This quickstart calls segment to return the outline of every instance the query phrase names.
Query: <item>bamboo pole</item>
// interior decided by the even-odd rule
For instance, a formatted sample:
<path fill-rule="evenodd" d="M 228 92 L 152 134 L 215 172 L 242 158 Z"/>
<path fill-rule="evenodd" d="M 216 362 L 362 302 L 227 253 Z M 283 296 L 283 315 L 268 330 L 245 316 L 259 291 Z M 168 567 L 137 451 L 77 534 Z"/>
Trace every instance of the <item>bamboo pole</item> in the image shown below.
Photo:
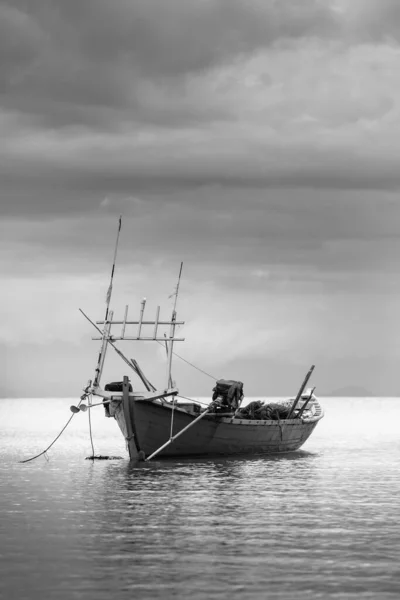
<path fill-rule="evenodd" d="M 175 291 L 173 295 L 175 296 L 174 301 L 171 320 L 169 340 L 169 344 L 167 347 L 167 368 L 166 387 L 168 388 L 170 384 L 172 388 L 172 376 L 171 372 L 172 368 L 173 348 L 174 337 L 175 335 L 176 323 L 177 315 L 176 310 L 179 292 L 181 278 L 183 266 L 183 262 L 181 262 L 177 283 Z"/>
<path fill-rule="evenodd" d="M 122 400 L 124 416 L 126 424 L 127 434 L 127 438 L 126 438 L 130 460 L 137 459 L 138 457 L 138 452 L 137 443 L 134 437 L 133 427 L 132 429 L 131 415 L 129 403 L 129 380 L 127 376 L 123 376 L 123 381 Z"/>
<path fill-rule="evenodd" d="M 127 318 L 128 312 L 128 305 L 126 305 L 125 310 L 124 319 L 121 332 L 121 338 L 124 338 L 126 325 Z"/>
<path fill-rule="evenodd" d="M 172 321 L 170 320 L 158 320 L 158 325 L 171 325 Z M 155 325 L 156 321 L 146 320 L 142 320 L 142 325 Z M 137 325 L 141 322 L 138 320 L 134 321 L 130 320 L 126 320 L 126 325 Z M 125 321 L 121 320 L 113 320 L 112 325 L 123 325 Z M 98 325 L 105 325 L 105 320 L 99 320 L 95 322 Z M 183 325 L 186 323 L 183 321 L 175 321 L 175 325 Z M 154 338 L 154 333 L 153 336 Z"/>
<path fill-rule="evenodd" d="M 312 374 L 315 367 L 315 365 L 312 365 L 305 378 L 301 387 L 300 388 L 298 393 L 286 419 L 290 419 L 292 416 L 300 398 Z"/>
<path fill-rule="evenodd" d="M 101 348 L 99 353 L 97 366 L 95 370 L 95 376 L 92 387 L 95 388 L 99 386 L 104 364 L 110 333 L 111 327 L 111 323 L 113 316 L 113 311 L 109 311 L 110 320 L 106 322 L 103 333 L 102 340 Z"/>
<path fill-rule="evenodd" d="M 119 239 L 121 229 L 122 221 L 122 216 L 120 216 L 119 219 L 118 229 L 115 247 L 112 267 L 109 287 L 107 291 L 106 300 L 106 306 L 105 321 L 108 321 L 109 308 L 111 300 L 113 284 L 113 280 L 115 269 L 118 249 Z"/>
<path fill-rule="evenodd" d="M 316 387 L 313 387 L 308 398 L 307 399 L 304 403 L 299 412 L 297 415 L 297 418 L 300 418 L 305 410 L 305 409 L 310 401 L 312 399 L 315 388 Z"/>
<path fill-rule="evenodd" d="M 163 337 L 153 338 L 155 337 L 151 337 L 145 336 L 147 337 L 128 336 L 124 336 L 124 339 L 119 336 L 112 335 L 112 340 L 115 341 L 119 341 L 123 340 L 128 341 L 164 341 L 165 343 L 165 338 Z M 177 337 L 172 339 L 173 342 L 180 341 L 185 341 L 185 338 L 184 338 Z M 101 337 L 92 337 L 92 340 L 97 341 L 101 340 L 103 338 Z M 171 338 L 167 338 L 167 342 L 171 340 Z"/>
<path fill-rule="evenodd" d="M 176 311 L 173 312 L 172 323 L 170 329 L 169 345 L 167 347 L 167 368 L 166 387 L 168 388 L 169 385 L 172 385 L 172 376 L 171 372 L 172 368 L 173 346 L 174 337 L 175 333 L 175 325 L 174 320 L 176 317 Z"/>
<path fill-rule="evenodd" d="M 138 325 L 137 338 L 138 340 L 140 337 L 143 319 L 143 316 L 146 302 L 146 298 L 143 298 L 142 302 L 141 303 L 141 308 L 139 321 Z"/>
<path fill-rule="evenodd" d="M 131 361 L 134 367 L 135 367 L 135 371 L 140 378 L 143 383 L 148 391 L 155 391 L 156 389 L 154 385 L 150 382 L 144 374 L 142 370 L 135 359 L 131 359 Z"/>
<path fill-rule="evenodd" d="M 108 342 L 127 365 L 131 368 L 136 372 L 133 365 L 131 363 L 128 358 L 124 356 L 124 355 L 115 345 L 109 338 Z M 99 333 L 103 333 L 102 332 L 98 326 L 88 317 L 82 309 L 78 309 L 82 314 L 93 326 Z"/>
<path fill-rule="evenodd" d="M 157 306 L 155 322 L 154 323 L 154 330 L 153 339 L 155 340 L 157 337 L 157 331 L 159 322 L 160 306 Z"/>
<path fill-rule="evenodd" d="M 169 354 L 168 351 L 168 346 L 166 334 L 164 333 L 165 343 L 165 347 L 166 351 L 167 363 L 168 361 Z M 173 385 L 171 373 L 170 372 L 169 377 L 169 385 L 172 389 Z"/>
<path fill-rule="evenodd" d="M 183 266 L 183 262 L 181 262 L 179 274 L 177 284 L 175 294 L 174 292 L 175 297 L 173 311 L 174 312 L 176 311 L 177 301 L 178 299 L 179 289 L 181 278 Z"/>
<path fill-rule="evenodd" d="M 165 443 L 148 457 L 144 461 L 148 461 L 158 454 L 166 447 L 170 444 L 186 431 L 195 424 L 208 414 L 209 414 L 210 408 L 207 409 L 207 410 L 181 430 L 174 436 L 173 436 Z"/>

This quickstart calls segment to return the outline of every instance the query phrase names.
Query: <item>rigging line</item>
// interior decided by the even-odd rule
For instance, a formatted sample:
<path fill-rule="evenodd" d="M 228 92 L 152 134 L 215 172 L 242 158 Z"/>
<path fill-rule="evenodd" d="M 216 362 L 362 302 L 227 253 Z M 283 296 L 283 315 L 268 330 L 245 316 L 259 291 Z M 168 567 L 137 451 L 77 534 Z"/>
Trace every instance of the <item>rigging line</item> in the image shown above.
<path fill-rule="evenodd" d="M 207 406 L 210 404 L 201 401 L 197 399 L 195 400 L 191 398 L 177 394 L 176 397 L 180 398 L 196 403 L 203 404 L 203 405 Z"/>
<path fill-rule="evenodd" d="M 216 381 L 220 378 L 215 377 L 201 369 L 189 361 L 178 354 L 174 351 L 173 350 L 173 354 L 183 361 L 191 366 L 197 370 L 201 372 L 215 381 Z M 160 345 L 163 345 L 163 342 L 156 340 Z"/>
<path fill-rule="evenodd" d="M 21 463 L 26 463 L 31 461 L 43 455 L 46 455 L 47 451 L 51 448 L 60 437 L 67 427 L 76 413 L 73 413 L 64 426 L 60 432 L 47 448 L 38 454 L 28 459 L 23 460 L 18 462 Z M 83 399 L 81 398 L 78 404 L 78 407 L 81 403 Z"/>
<path fill-rule="evenodd" d="M 136 372 L 132 364 L 131 363 L 115 345 L 110 339 L 107 339 L 108 344 L 110 344 L 126 364 Z M 83 310 L 79 308 L 79 310 L 82 314 L 93 326 L 101 335 L 103 335 L 103 331 L 87 316 Z"/>
<path fill-rule="evenodd" d="M 186 363 L 215 381 L 217 381 L 219 378 L 212 375 L 206 372 L 189 361 L 178 354 L 173 350 L 173 354 Z M 116 346 L 111 340 L 107 340 L 108 342 L 114 349 L 123 360 L 132 368 L 134 368 L 130 362 Z M 79 310 L 82 314 L 92 325 L 101 335 L 103 332 L 88 316 L 80 307 Z M 164 345 L 162 341 L 156 340 L 160 345 Z"/>
<path fill-rule="evenodd" d="M 198 367 L 189 361 L 178 354 L 173 350 L 173 354 L 186 363 L 215 381 L 217 381 L 219 378 L 211 375 Z M 132 368 L 134 367 L 131 363 L 116 346 L 111 340 L 107 340 L 108 342 L 114 349 L 121 358 Z M 103 333 L 101 329 L 91 320 L 81 308 L 78 309 L 84 317 L 88 320 L 97 331 L 101 334 Z M 163 342 L 156 340 L 160 345 L 163 345 Z"/>

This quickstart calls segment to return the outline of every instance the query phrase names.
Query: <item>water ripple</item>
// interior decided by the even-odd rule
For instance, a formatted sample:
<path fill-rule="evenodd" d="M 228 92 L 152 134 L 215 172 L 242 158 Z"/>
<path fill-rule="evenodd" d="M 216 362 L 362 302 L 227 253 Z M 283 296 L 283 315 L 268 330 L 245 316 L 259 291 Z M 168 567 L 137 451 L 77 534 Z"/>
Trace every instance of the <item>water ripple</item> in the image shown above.
<path fill-rule="evenodd" d="M 0 537 L 0 589 L 5 597 L 34 600 L 45 597 L 57 600 L 186 598 L 197 600 L 230 598 L 251 599 L 358 599 L 391 600 L 399 597 L 400 531 L 397 499 L 400 491 L 398 427 L 400 408 L 395 400 L 369 400 L 360 420 L 360 401 L 327 401 L 327 415 L 302 451 L 279 457 L 154 462 L 137 469 L 126 460 L 92 463 L 83 459 L 89 452 L 86 423 L 80 422 L 52 451 L 49 463 L 42 458 L 22 466 L 16 461 L 42 449 L 58 425 L 32 421 L 36 404 L 18 401 L 25 417 L 19 421 L 19 413 L 7 414 L 1 436 L 3 460 L 0 465 Z M 94 419 L 95 441 L 103 453 L 126 455 L 123 444 L 111 421 Z M 43 401 L 47 412 L 64 415 L 65 401 Z M 376 420 L 384 412 L 387 423 Z"/>

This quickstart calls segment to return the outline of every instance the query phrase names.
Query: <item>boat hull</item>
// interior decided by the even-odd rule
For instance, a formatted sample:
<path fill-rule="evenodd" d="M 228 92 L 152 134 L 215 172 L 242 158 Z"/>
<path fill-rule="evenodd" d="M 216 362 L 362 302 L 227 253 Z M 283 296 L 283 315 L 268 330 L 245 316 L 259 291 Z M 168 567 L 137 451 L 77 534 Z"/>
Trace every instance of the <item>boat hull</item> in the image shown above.
<path fill-rule="evenodd" d="M 306 421 L 302 419 L 256 421 L 235 419 L 228 417 L 219 417 L 210 414 L 201 419 L 160 452 L 156 457 L 218 456 L 272 454 L 295 451 L 303 445 L 313 431 L 322 414 Z M 116 412 L 115 417 L 124 436 L 129 429 L 133 432 L 136 452 L 144 452 L 146 457 L 157 450 L 170 439 L 172 408 L 168 405 L 140 400 L 129 397 L 129 417 L 131 426 L 127 428 L 125 417 L 126 413 L 121 409 Z M 172 432 L 173 436 L 193 422 L 196 417 L 179 409 L 174 411 Z"/>

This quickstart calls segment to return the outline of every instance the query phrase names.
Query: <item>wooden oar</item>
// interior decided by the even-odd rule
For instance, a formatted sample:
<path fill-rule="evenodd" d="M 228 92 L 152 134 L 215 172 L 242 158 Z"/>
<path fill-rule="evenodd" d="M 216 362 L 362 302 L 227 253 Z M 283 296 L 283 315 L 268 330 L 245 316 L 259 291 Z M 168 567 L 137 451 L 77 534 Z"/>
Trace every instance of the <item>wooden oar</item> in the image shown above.
<path fill-rule="evenodd" d="M 160 447 L 148 457 L 145 460 L 146 462 L 150 460 L 159 453 L 181 435 L 205 416 L 208 414 L 211 409 L 211 407 L 210 406 L 207 410 L 181 430 Z"/>
<path fill-rule="evenodd" d="M 301 387 L 300 388 L 298 393 L 286 419 L 290 419 L 292 416 L 300 398 L 301 398 L 303 392 L 310 378 L 315 367 L 315 365 L 312 365 L 305 378 Z"/>

